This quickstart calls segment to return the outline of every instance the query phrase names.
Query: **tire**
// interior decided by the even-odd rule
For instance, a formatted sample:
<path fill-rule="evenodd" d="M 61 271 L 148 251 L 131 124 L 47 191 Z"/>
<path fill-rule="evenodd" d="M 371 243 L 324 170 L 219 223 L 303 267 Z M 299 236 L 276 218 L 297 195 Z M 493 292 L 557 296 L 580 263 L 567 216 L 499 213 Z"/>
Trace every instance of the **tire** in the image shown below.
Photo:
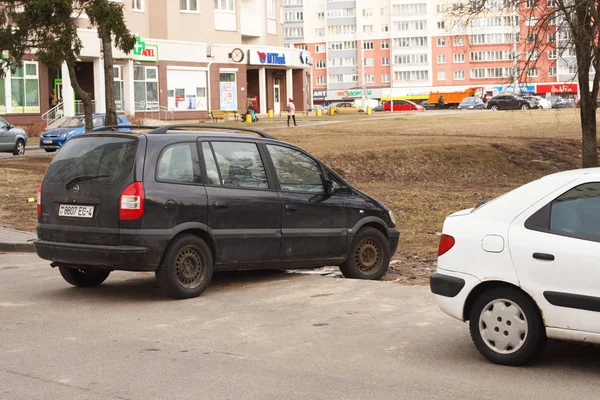
<path fill-rule="evenodd" d="M 521 110 L 525 111 L 529 109 L 530 107 L 528 105 L 524 104 L 520 106 Z"/>
<path fill-rule="evenodd" d="M 358 113 L 364 113 L 364 110 L 359 110 Z"/>
<path fill-rule="evenodd" d="M 500 108 L 496 105 L 491 105 L 490 108 L 490 110 L 494 111 L 498 111 L 499 109 Z"/>
<path fill-rule="evenodd" d="M 515 366 L 527 363 L 535 357 L 543 348 L 547 340 L 543 323 L 538 306 L 522 292 L 514 288 L 502 287 L 492 289 L 481 294 L 475 301 L 469 317 L 469 326 L 472 339 L 476 347 L 483 356 L 494 363 L 511 366 Z M 498 340 L 510 337 L 505 343 Z"/>
<path fill-rule="evenodd" d="M 178 299 L 183 299 L 196 297 L 202 294 L 206 289 L 211 281 L 213 273 L 213 257 L 210 249 L 203 239 L 193 235 L 183 235 L 176 238 L 170 243 L 165 252 L 162 260 L 156 272 L 156 277 L 161 288 L 168 296 Z"/>
<path fill-rule="evenodd" d="M 15 147 L 12 153 L 14 156 L 23 155 L 25 154 L 25 143 L 22 139 L 18 139 L 16 143 Z"/>
<path fill-rule="evenodd" d="M 106 280 L 110 273 L 110 271 L 94 270 L 83 270 L 72 268 L 64 267 L 60 266 L 59 269 L 60 273 L 65 280 L 72 285 L 78 287 L 95 287 L 100 285 Z"/>
<path fill-rule="evenodd" d="M 391 256 L 389 242 L 385 236 L 378 230 L 374 228 L 363 228 L 357 233 L 353 240 L 345 262 L 340 265 L 340 270 L 346 278 L 356 279 L 377 280 L 381 279 L 385 274 L 389 266 Z"/>
<path fill-rule="evenodd" d="M 44 148 L 45 152 L 49 153 L 53 153 L 56 152 L 56 149 L 48 149 L 46 148 L 45 150 Z"/>

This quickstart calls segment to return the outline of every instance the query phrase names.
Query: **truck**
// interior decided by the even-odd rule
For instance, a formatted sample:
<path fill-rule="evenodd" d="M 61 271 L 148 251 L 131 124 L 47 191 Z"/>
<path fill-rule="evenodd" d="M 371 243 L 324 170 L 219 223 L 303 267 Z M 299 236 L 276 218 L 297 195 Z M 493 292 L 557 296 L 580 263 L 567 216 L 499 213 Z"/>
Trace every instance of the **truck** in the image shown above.
<path fill-rule="evenodd" d="M 484 92 L 484 87 L 472 87 L 463 91 L 445 92 L 430 92 L 428 100 L 428 104 L 435 104 L 437 108 L 450 109 L 456 109 L 462 100 L 467 97 L 482 97 Z M 443 101 L 439 100 L 443 97 Z"/>

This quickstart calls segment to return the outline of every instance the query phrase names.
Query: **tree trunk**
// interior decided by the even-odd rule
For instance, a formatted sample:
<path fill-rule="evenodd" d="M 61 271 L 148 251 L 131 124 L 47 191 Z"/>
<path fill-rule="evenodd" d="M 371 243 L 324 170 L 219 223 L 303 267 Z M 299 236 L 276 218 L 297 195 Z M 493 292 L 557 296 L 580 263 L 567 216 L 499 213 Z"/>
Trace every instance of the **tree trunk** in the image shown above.
<path fill-rule="evenodd" d="M 99 36 L 101 37 L 104 60 L 105 91 L 105 97 L 106 113 L 105 126 L 117 126 L 118 122 L 116 108 L 114 86 L 114 78 L 112 46 L 112 40 L 111 35 L 104 30 L 99 28 Z"/>
<path fill-rule="evenodd" d="M 580 113 L 582 132 L 582 167 L 585 168 L 598 167 L 597 135 L 596 122 L 596 104 L 595 106 L 596 99 L 592 99 L 589 91 L 586 93 L 582 91 L 580 102 Z"/>
<path fill-rule="evenodd" d="M 72 88 L 73 88 L 77 96 L 82 102 L 84 106 L 85 121 L 86 127 L 86 132 L 90 132 L 93 128 L 93 113 L 92 98 L 90 94 L 81 88 L 77 80 L 75 69 L 75 61 L 67 61 L 66 63 L 67 65 Z"/>

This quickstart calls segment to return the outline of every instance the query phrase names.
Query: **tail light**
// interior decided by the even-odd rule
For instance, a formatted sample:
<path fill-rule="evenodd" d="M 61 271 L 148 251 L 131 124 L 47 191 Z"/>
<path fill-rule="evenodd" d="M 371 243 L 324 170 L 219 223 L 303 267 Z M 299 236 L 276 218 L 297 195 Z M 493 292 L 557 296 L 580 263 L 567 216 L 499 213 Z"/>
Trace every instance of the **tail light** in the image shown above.
<path fill-rule="evenodd" d="M 438 257 L 441 256 L 447 252 L 453 247 L 455 243 L 455 239 L 452 236 L 448 235 L 442 234 L 440 238 L 440 241 L 438 251 Z"/>
<path fill-rule="evenodd" d="M 42 215 L 42 183 L 40 183 L 37 194 L 37 215 L 40 216 Z"/>
<path fill-rule="evenodd" d="M 129 220 L 136 220 L 142 218 L 144 211 L 144 190 L 143 183 L 139 182 L 134 182 L 127 187 L 122 193 L 120 197 L 119 219 L 122 221 Z"/>

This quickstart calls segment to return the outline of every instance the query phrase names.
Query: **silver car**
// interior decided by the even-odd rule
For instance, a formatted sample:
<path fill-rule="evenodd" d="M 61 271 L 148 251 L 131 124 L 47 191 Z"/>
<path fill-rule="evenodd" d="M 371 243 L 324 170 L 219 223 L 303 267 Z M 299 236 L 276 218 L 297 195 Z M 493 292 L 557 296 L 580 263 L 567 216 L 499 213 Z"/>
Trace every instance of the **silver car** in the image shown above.
<path fill-rule="evenodd" d="M 481 98 L 477 97 L 465 97 L 460 103 L 458 107 L 460 109 L 484 109 L 485 105 Z"/>
<path fill-rule="evenodd" d="M 24 130 L 15 127 L 2 118 L 0 116 L 0 152 L 10 152 L 14 155 L 22 155 L 25 153 L 25 149 L 27 142 L 27 136 Z"/>

